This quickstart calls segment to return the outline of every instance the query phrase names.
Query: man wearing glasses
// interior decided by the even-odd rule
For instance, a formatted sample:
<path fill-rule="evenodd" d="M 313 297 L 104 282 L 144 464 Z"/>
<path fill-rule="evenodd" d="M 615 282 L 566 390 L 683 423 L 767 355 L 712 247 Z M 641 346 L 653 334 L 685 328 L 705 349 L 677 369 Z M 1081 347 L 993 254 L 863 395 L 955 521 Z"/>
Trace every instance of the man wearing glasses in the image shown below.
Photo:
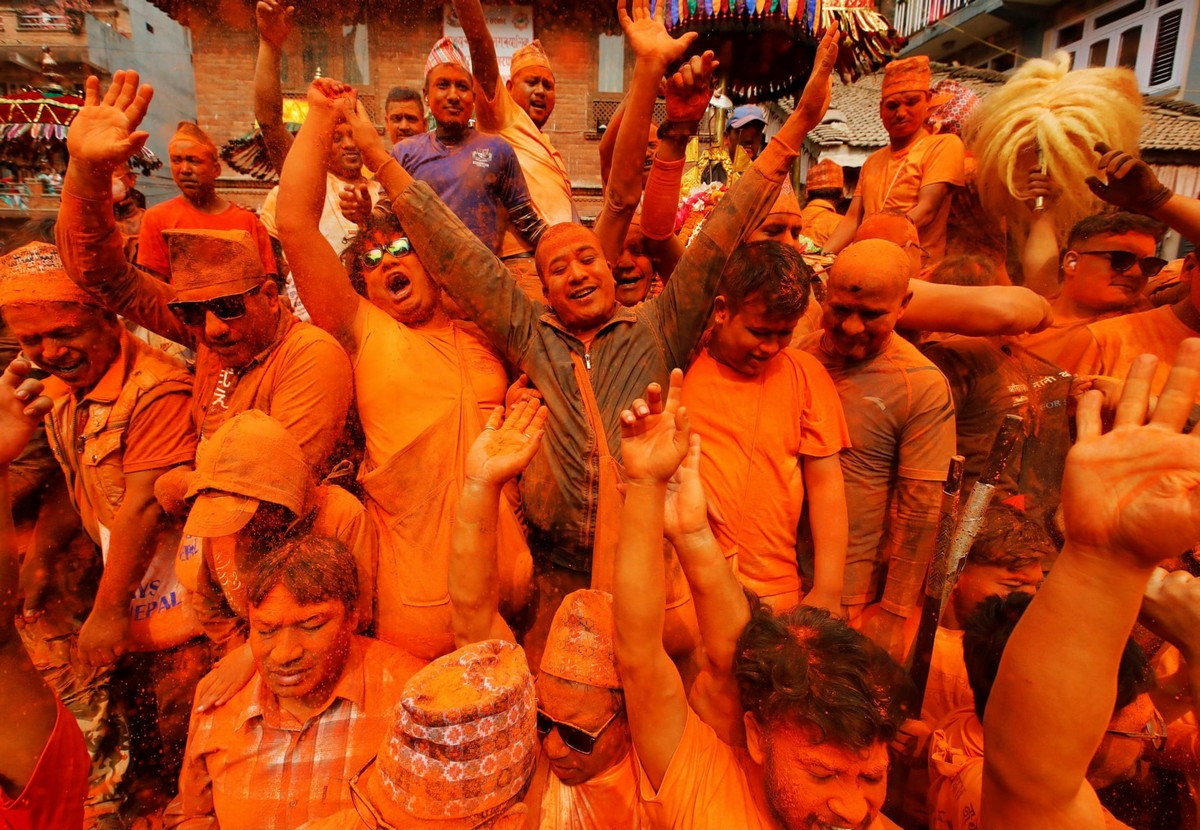
<path fill-rule="evenodd" d="M 1020 343 L 1039 356 L 1070 370 L 1077 369 L 1086 339 L 1079 334 L 1082 327 L 1137 310 L 1142 301 L 1147 281 L 1161 271 L 1166 262 L 1155 256 L 1157 246 L 1163 235 L 1163 225 L 1149 217 L 1127 212 L 1100 214 L 1085 218 L 1075 225 L 1069 233 L 1061 265 L 1061 292 L 1051 301 L 1054 314 L 1054 323 L 1046 330 L 1026 337 Z"/>
<path fill-rule="evenodd" d="M 231 415 L 249 409 L 260 409 L 280 421 L 299 442 L 318 479 L 328 470 L 352 397 L 351 367 L 343 350 L 326 332 L 297 320 L 281 305 L 277 283 L 264 269 L 258 249 L 246 231 L 178 230 L 167 232 L 172 278 L 171 286 L 124 261 L 112 213 L 111 169 L 144 133 L 130 133 L 130 121 L 137 122 L 146 111 L 152 92 L 136 97 L 137 73 L 120 73 L 102 101 L 98 81 L 89 81 L 86 103 L 71 133 L 71 156 L 56 233 L 66 269 L 72 280 L 100 299 L 108 309 L 166 338 L 197 350 L 191 415 L 200 437 L 210 435 Z"/>

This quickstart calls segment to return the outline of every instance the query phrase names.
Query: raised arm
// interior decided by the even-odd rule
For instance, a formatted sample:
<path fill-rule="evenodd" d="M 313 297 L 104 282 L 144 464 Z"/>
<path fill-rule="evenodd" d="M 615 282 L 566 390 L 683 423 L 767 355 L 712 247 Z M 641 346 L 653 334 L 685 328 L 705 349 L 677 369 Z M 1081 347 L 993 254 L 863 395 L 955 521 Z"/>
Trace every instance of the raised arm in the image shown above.
<path fill-rule="evenodd" d="M 836 254 L 852 242 L 863 217 L 864 210 L 861 196 L 855 195 L 852 199 L 845 215 L 827 240 L 823 250 L 830 254 Z"/>
<path fill-rule="evenodd" d="M 961 286 L 937 284 L 922 280 L 914 279 L 909 282 L 912 298 L 897 323 L 897 327 L 909 331 L 949 332 L 970 336 L 1015 335 L 1043 330 L 1053 321 L 1053 313 L 1046 299 L 1030 289 L 1016 286 Z"/>
<path fill-rule="evenodd" d="M 1030 170 L 1027 206 L 1033 209 L 1040 198 L 1042 206 L 1042 211 L 1034 211 L 1034 217 L 1021 253 L 1021 260 L 1025 286 L 1045 297 L 1054 296 L 1059 288 L 1060 243 L 1053 205 L 1060 190 L 1038 166 Z"/>
<path fill-rule="evenodd" d="M 489 100 L 495 100 L 498 85 L 501 81 L 496 51 L 492 36 L 488 28 L 485 15 L 479 0 L 455 0 L 454 5 L 457 12 L 460 24 L 467 38 L 472 70 L 476 80 Z"/>
<path fill-rule="evenodd" d="M 733 186 L 701 228 L 679 262 L 663 293 L 651 303 L 658 317 L 674 365 L 684 366 L 706 325 L 721 273 L 729 256 L 739 242 L 759 224 L 769 211 L 806 135 L 819 123 L 828 107 L 832 89 L 831 74 L 837 54 L 838 29 L 835 24 L 827 30 L 818 49 L 812 73 L 795 110 L 750 168 Z"/>
<path fill-rule="evenodd" d="M 0 675 L 5 679 L 0 688 L 0 700 L 8 714 L 6 726 L 0 733 L 0 794 L 15 799 L 24 789 L 36 768 L 43 750 L 56 722 L 57 709 L 54 697 L 34 667 L 16 630 L 15 619 L 20 610 L 19 559 L 17 539 L 11 512 L 12 503 L 8 467 L 20 454 L 32 436 L 38 423 L 51 408 L 51 401 L 41 394 L 41 383 L 28 377 L 31 367 L 27 361 L 20 358 L 8 366 L 0 380 Z"/>
<path fill-rule="evenodd" d="M 281 60 L 284 42 L 292 30 L 295 8 L 278 0 L 259 0 L 256 6 L 256 19 L 259 35 L 259 46 L 254 75 L 254 111 L 270 161 L 276 172 L 282 173 L 285 159 L 293 143 L 293 138 L 286 128 L 282 117 L 283 97 L 281 81 Z"/>
<path fill-rule="evenodd" d="M 1200 200 L 1175 193 L 1160 182 L 1146 163 L 1121 150 L 1113 150 L 1100 142 L 1094 148 L 1101 156 L 1097 164 L 1098 172 L 1105 176 L 1105 183 L 1097 177 L 1089 177 L 1087 184 L 1098 197 L 1119 208 L 1149 215 L 1166 224 L 1195 245 L 1200 245 Z"/>
<path fill-rule="evenodd" d="M 1156 361 L 1146 354 L 1134 360 L 1109 434 L 1101 434 L 1102 393 L 1090 390 L 1080 401 L 1077 420 L 1078 440 L 1068 456 L 1062 491 L 1066 544 L 1051 572 L 1009 639 L 990 696 L 984 720 L 986 751 L 983 784 L 983 809 L 990 827 L 1101 829 L 1106 826 L 1099 802 L 1084 776 L 1113 714 L 1119 659 L 1142 602 L 1143 592 L 1158 560 L 1200 542 L 1200 438 L 1181 433 L 1200 387 L 1200 339 L 1181 343 L 1174 366 L 1148 424 L 1146 416 Z"/>
<path fill-rule="evenodd" d="M 645 400 L 639 399 L 620 414 L 622 458 L 629 481 L 622 513 L 621 532 L 616 554 L 613 589 L 616 656 L 622 679 L 631 737 L 640 762 L 655 790 L 661 785 L 672 757 L 682 738 L 688 712 L 688 702 L 680 676 L 662 644 L 662 633 L 665 614 L 665 577 L 662 553 L 666 486 L 688 451 L 690 430 L 685 409 L 681 407 L 682 371 L 674 369 L 665 402 L 658 383 L 647 387 Z"/>
<path fill-rule="evenodd" d="M 358 350 L 354 334 L 354 321 L 363 299 L 355 292 L 335 251 L 319 230 L 319 222 L 327 195 L 327 178 L 324 165 L 326 147 L 341 116 L 328 96 L 310 90 L 308 115 L 283 166 L 276 217 L 277 230 L 300 296 L 314 323 L 334 337 L 352 355 Z"/>
<path fill-rule="evenodd" d="M 98 78 L 92 76 L 86 81 L 84 105 L 76 115 L 68 135 L 68 165 L 55 232 L 56 240 L 66 271 L 73 281 L 99 297 L 109 309 L 168 339 L 191 347 L 196 343 L 191 331 L 180 323 L 167 306 L 175 297 L 170 286 L 125 261 L 124 244 L 114 219 L 110 175 L 117 164 L 124 163 L 143 146 L 149 133 L 138 129 L 153 96 L 152 87 L 140 84 L 137 72 L 118 70 L 107 92 L 101 98 Z"/>
<path fill-rule="evenodd" d="M 516 642 L 511 630 L 498 613 L 500 585 L 497 563 L 497 525 L 503 487 L 525 469 L 539 448 L 549 410 L 536 399 L 526 398 L 512 408 L 506 418 L 501 407 L 494 410 L 484 430 L 476 439 L 468 453 L 465 466 L 465 481 L 453 530 L 449 569 L 449 591 L 456 648 L 493 637 Z"/>
<path fill-rule="evenodd" d="M 345 116 L 352 126 L 355 142 L 363 154 L 364 162 L 385 189 L 402 224 L 425 266 L 512 365 L 518 365 L 532 334 L 541 306 L 534 306 L 507 269 L 436 195 L 427 185 L 417 182 L 383 146 L 381 139 L 362 108 L 354 106 L 353 91 L 344 85 L 333 91 Z"/>
<path fill-rule="evenodd" d="M 605 189 L 605 204 L 594 228 L 608 260 L 613 263 L 619 258 L 626 232 L 642 194 L 642 169 L 657 90 L 666 68 L 682 56 L 688 47 L 697 37 L 696 33 L 687 33 L 678 39 L 670 37 L 664 25 L 665 3 L 658 3 L 655 11 L 651 13 L 649 0 L 633 0 L 631 13 L 625 9 L 626 0 L 619 0 L 617 11 L 626 39 L 636 57 L 632 82 L 625 99 L 625 111 L 617 135 L 612 168 Z M 712 55 L 710 51 L 707 55 L 711 64 Z"/>

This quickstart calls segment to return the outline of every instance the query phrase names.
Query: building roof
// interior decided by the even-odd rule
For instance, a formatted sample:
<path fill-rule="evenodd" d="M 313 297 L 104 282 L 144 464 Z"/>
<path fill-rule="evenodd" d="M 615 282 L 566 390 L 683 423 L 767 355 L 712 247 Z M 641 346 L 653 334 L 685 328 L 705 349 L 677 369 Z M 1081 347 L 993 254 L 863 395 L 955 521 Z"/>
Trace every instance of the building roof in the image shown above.
<path fill-rule="evenodd" d="M 887 144 L 888 137 L 878 114 L 882 72 L 878 72 L 848 86 L 835 78 L 830 109 L 824 121 L 808 135 L 806 142 L 814 155 L 823 155 L 841 148 L 850 150 L 849 156 L 862 158 L 868 153 Z M 1200 106 L 1184 102 L 1155 97 L 1145 98 L 1141 148 L 1147 159 L 1193 164 L 1200 164 Z M 933 63 L 933 83 L 949 78 L 973 90 L 982 97 L 1007 80 L 1007 75 L 993 71 Z M 786 116 L 794 108 L 791 100 L 781 100 L 774 105 Z"/>

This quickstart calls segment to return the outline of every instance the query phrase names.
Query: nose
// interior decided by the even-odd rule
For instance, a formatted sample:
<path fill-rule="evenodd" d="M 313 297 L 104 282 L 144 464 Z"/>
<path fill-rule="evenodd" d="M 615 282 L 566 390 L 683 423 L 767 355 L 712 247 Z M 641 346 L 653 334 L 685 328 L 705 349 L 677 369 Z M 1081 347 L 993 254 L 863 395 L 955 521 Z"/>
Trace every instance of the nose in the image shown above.
<path fill-rule="evenodd" d="M 303 654 L 303 648 L 297 635 L 288 626 L 280 629 L 272 646 L 270 656 L 272 663 L 279 666 L 284 666 L 299 659 Z"/>
<path fill-rule="evenodd" d="M 53 362 L 65 355 L 69 349 L 60 341 L 52 338 L 47 338 L 42 341 L 41 356 L 48 361 Z"/>
<path fill-rule="evenodd" d="M 758 351 L 759 355 L 768 358 L 773 357 L 786 345 L 781 337 L 772 337 L 760 341 Z"/>
<path fill-rule="evenodd" d="M 857 826 L 864 823 L 870 811 L 870 806 L 863 794 L 856 789 L 853 789 L 828 798 L 827 805 L 832 813 L 848 826 Z"/>
<path fill-rule="evenodd" d="M 842 321 L 839 327 L 846 336 L 854 336 L 862 333 L 866 330 L 860 318 L 856 315 L 850 315 Z"/>
<path fill-rule="evenodd" d="M 224 321 L 219 318 L 210 311 L 206 311 L 204 324 L 205 334 L 208 339 L 218 339 L 228 333 L 230 329 L 229 325 Z"/>
<path fill-rule="evenodd" d="M 565 758 L 570 754 L 570 750 L 561 739 L 558 733 L 557 728 L 553 728 L 542 741 L 543 749 L 551 760 L 561 760 Z"/>

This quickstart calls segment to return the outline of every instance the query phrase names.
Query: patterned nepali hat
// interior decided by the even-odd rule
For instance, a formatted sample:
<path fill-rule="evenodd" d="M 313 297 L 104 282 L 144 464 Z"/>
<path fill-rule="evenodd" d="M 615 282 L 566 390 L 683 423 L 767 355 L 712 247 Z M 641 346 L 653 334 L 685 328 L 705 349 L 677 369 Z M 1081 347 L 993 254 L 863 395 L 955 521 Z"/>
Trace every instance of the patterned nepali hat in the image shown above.
<path fill-rule="evenodd" d="M 57 302 L 100 306 L 98 299 L 72 282 L 66 272 L 56 246 L 34 241 L 0 258 L 0 306 Z"/>
<path fill-rule="evenodd" d="M 427 76 L 433 68 L 443 64 L 453 64 L 458 65 L 470 72 L 471 68 L 468 60 L 459 47 L 448 37 L 444 36 L 436 42 L 428 56 L 423 73 Z"/>
<path fill-rule="evenodd" d="M 467 828 L 506 812 L 526 787 L 535 767 L 539 744 L 536 733 L 536 696 L 523 649 L 502 639 L 477 642 L 435 660 L 411 677 L 395 710 L 395 721 L 373 764 L 365 772 L 365 799 L 387 822 L 399 827 Z"/>
<path fill-rule="evenodd" d="M 830 159 L 824 159 L 809 169 L 806 185 L 806 192 L 811 192 L 815 190 L 832 189 L 842 190 L 844 186 L 844 175 L 841 166 Z"/>
<path fill-rule="evenodd" d="M 622 685 L 616 663 L 614 641 L 615 634 L 611 595 L 597 590 L 586 589 L 576 591 L 564 598 L 553 619 L 540 665 L 540 672 L 569 681 L 609 689 L 621 689 Z"/>
<path fill-rule="evenodd" d="M 782 184 L 779 195 L 768 214 L 790 214 L 801 215 L 801 208 L 796 195 L 789 178 L 785 178 Z"/>
<path fill-rule="evenodd" d="M 928 117 L 926 123 L 934 133 L 950 133 L 961 136 L 965 122 L 980 101 L 979 96 L 972 90 L 953 80 L 945 79 L 934 85 L 931 91 L 935 99 L 940 100 L 946 99 Z"/>
<path fill-rule="evenodd" d="M 513 53 L 510 63 L 510 77 L 514 77 L 522 70 L 533 67 L 540 67 L 552 72 L 549 60 L 539 39 L 535 39 L 528 44 L 519 48 Z"/>

